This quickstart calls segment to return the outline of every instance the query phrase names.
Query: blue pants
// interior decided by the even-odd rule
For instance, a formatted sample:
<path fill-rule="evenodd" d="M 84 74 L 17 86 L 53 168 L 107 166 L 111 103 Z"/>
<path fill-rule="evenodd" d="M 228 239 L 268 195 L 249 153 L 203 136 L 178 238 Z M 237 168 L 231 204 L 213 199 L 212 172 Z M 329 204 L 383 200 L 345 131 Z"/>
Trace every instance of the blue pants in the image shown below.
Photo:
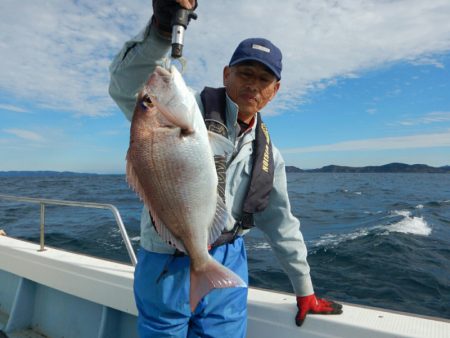
<path fill-rule="evenodd" d="M 188 256 L 178 257 L 171 255 L 150 252 L 141 248 L 138 254 L 138 263 L 135 270 L 134 289 L 136 304 L 139 312 L 138 321 L 138 330 L 141 338 L 158 337 L 245 337 L 247 324 L 247 288 L 237 288 L 215 289 L 204 297 L 192 314 L 190 309 L 189 298 L 190 272 L 189 272 L 190 260 Z M 247 259 L 243 239 L 239 236 L 233 243 L 220 246 L 210 252 L 215 259 L 236 273 L 248 284 L 248 276 Z"/>

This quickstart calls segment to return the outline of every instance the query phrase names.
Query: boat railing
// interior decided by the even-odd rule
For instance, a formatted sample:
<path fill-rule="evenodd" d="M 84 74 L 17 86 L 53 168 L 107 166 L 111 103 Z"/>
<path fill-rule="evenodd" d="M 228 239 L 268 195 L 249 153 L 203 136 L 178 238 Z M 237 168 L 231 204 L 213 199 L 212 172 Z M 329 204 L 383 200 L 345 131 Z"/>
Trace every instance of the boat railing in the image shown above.
<path fill-rule="evenodd" d="M 88 202 L 73 201 L 52 199 L 38 198 L 25 197 L 2 194 L 0 194 L 0 199 L 11 201 L 24 202 L 38 204 L 40 204 L 40 247 L 39 251 L 45 251 L 45 209 L 46 205 L 53 205 L 100 209 L 106 209 L 111 211 L 119 228 L 123 240 L 129 255 L 131 261 L 134 267 L 137 261 L 136 257 L 125 227 L 118 209 L 113 204 L 107 204 Z"/>

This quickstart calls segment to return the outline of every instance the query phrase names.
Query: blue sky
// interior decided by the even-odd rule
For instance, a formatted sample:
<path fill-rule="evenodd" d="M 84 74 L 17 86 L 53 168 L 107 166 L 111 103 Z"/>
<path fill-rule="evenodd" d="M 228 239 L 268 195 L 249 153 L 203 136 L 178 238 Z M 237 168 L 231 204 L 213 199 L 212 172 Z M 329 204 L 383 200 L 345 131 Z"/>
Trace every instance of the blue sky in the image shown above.
<path fill-rule="evenodd" d="M 245 37 L 260 36 L 268 38 L 280 47 L 284 54 L 281 91 L 263 113 L 274 143 L 282 152 L 287 164 L 305 168 L 315 168 L 330 164 L 358 166 L 380 165 L 396 161 L 412 164 L 423 163 L 435 166 L 450 165 L 450 2 L 446 0 L 409 0 L 377 1 L 285 0 L 282 7 L 277 0 L 201 1 L 198 10 L 199 19 L 191 24 L 186 33 L 185 55 L 188 63 L 185 78 L 188 85 L 198 90 L 205 86 L 221 86 L 222 67 L 227 63 L 236 45 Z M 124 173 L 129 134 L 129 123 L 108 96 L 109 64 L 124 42 L 142 29 L 151 15 L 151 1 L 48 1 L 44 2 L 3 0 L 0 4 L 0 138 L 0 170 L 62 170 L 105 173 Z"/>

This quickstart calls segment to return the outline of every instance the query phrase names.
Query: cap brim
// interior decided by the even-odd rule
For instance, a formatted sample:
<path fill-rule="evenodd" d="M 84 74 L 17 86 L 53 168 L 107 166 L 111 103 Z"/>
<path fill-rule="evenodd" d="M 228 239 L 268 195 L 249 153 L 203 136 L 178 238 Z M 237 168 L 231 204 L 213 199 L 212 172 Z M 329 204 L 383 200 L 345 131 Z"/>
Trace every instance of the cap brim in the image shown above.
<path fill-rule="evenodd" d="M 263 60 L 260 59 L 255 57 L 244 57 L 246 58 L 241 58 L 233 61 L 233 63 L 230 63 L 229 66 L 233 66 L 239 63 L 246 61 L 256 61 L 263 64 L 264 65 L 271 70 L 272 73 L 274 74 L 278 81 L 281 79 L 281 74 L 280 74 L 274 69 L 275 68 Z"/>

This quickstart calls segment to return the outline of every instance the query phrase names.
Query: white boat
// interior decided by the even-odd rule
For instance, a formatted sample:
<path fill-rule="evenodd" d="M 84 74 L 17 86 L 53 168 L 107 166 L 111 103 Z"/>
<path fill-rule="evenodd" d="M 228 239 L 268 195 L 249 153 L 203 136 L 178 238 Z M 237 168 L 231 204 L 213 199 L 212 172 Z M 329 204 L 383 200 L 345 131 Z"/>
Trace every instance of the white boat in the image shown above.
<path fill-rule="evenodd" d="M 44 337 L 85 338 L 129 338 L 138 337 L 136 328 L 137 310 L 135 306 L 133 294 L 133 264 L 125 264 L 44 246 L 43 240 L 40 245 L 6 236 L 0 236 L 0 337 L 4 335 L 10 338 L 40 338 Z M 450 320 L 427 317 L 344 303 L 344 314 L 337 316 L 309 315 L 301 329 L 294 324 L 294 315 L 296 311 L 294 295 L 249 287 L 248 308 L 248 337 L 268 338 L 299 337 L 331 337 L 362 338 L 405 337 L 450 338 Z M 13 197 L 0 194 L 0 198 L 41 204 L 41 225 L 43 230 L 45 205 L 52 204 L 67 204 L 110 209 L 114 212 L 114 207 L 110 205 Z M 135 257 L 124 228 L 121 230 L 132 261 Z M 115 217 L 119 227 L 124 226 L 117 211 Z"/>

